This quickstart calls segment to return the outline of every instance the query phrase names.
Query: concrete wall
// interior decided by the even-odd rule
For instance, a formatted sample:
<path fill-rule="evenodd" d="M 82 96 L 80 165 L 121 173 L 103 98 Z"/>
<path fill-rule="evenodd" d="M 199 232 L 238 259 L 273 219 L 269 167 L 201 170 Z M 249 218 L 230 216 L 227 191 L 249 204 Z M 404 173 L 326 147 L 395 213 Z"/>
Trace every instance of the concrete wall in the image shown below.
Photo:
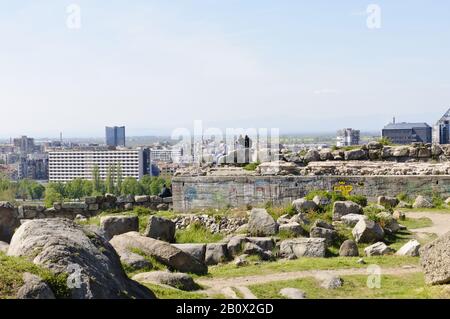
<path fill-rule="evenodd" d="M 450 175 L 443 176 L 353 176 L 349 177 L 333 176 L 250 176 L 228 177 L 207 176 L 193 177 L 176 177 L 172 180 L 173 190 L 173 206 L 175 212 L 187 212 L 191 210 L 206 208 L 242 207 L 248 204 L 256 206 L 271 202 L 275 204 L 287 203 L 295 199 L 305 196 L 309 191 L 318 190 L 340 191 L 355 195 L 364 195 L 373 200 L 382 195 L 395 196 L 402 192 L 412 196 L 422 195 L 430 196 L 435 192 L 445 197 L 450 196 Z"/>

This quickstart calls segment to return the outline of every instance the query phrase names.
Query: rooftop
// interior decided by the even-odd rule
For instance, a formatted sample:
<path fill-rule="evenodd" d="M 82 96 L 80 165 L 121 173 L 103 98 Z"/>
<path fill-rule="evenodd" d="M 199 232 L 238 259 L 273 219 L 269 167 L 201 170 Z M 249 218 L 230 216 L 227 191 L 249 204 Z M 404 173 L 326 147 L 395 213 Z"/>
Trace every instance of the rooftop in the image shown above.
<path fill-rule="evenodd" d="M 404 122 L 400 123 L 390 123 L 385 126 L 384 129 L 390 130 L 395 129 L 404 129 L 423 128 L 430 128 L 430 126 L 426 123 L 409 123 Z"/>

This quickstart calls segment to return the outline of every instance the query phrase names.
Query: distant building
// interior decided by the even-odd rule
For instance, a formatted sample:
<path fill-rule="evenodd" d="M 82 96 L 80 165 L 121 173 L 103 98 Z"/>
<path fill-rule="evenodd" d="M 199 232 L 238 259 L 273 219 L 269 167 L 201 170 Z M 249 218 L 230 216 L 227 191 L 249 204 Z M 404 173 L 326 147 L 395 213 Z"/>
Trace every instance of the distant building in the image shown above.
<path fill-rule="evenodd" d="M 17 169 L 18 179 L 44 180 L 48 180 L 48 157 L 44 154 L 32 154 L 34 155 L 29 155 L 25 157 L 21 157 L 19 161 Z"/>
<path fill-rule="evenodd" d="M 337 133 L 337 140 L 336 144 L 338 147 L 347 146 L 359 145 L 360 143 L 360 132 L 359 130 L 355 130 L 351 128 L 347 128 L 345 129 L 339 130 Z"/>
<path fill-rule="evenodd" d="M 124 126 L 120 127 L 115 126 L 113 127 L 106 127 L 106 142 L 107 146 L 110 146 L 115 147 L 120 146 L 125 147 L 125 128 Z"/>
<path fill-rule="evenodd" d="M 28 154 L 33 152 L 35 147 L 34 140 L 33 138 L 28 138 L 27 136 L 23 136 L 19 138 L 15 138 L 13 141 L 13 144 L 17 151 L 23 154 Z"/>
<path fill-rule="evenodd" d="M 430 143 L 432 142 L 432 128 L 426 123 L 395 123 L 395 119 L 392 123 L 386 125 L 382 131 L 382 136 L 389 139 L 392 143 L 397 144 L 410 144 L 415 142 Z"/>
<path fill-rule="evenodd" d="M 183 155 L 183 150 L 181 149 L 151 149 L 150 152 L 150 158 L 152 162 L 168 162 L 166 163 L 174 162 L 178 162 L 179 160 Z"/>
<path fill-rule="evenodd" d="M 433 138 L 433 142 L 439 144 L 450 144 L 450 109 L 449 109 L 434 126 Z"/>
<path fill-rule="evenodd" d="M 49 151 L 49 182 L 67 182 L 77 178 L 91 180 L 94 167 L 98 167 L 101 179 L 105 180 L 108 174 L 108 170 L 112 167 L 120 167 L 123 178 L 132 177 L 137 179 L 141 179 L 148 169 L 144 160 L 144 153 L 143 149 L 123 149 L 119 150 L 95 150 L 91 151 L 75 150 Z"/>

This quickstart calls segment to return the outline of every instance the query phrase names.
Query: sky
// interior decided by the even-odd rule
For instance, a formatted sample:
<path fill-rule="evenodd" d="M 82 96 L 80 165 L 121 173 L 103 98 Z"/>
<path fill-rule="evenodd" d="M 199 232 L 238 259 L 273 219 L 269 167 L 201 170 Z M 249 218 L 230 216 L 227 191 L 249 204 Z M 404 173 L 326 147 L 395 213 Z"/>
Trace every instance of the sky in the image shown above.
<path fill-rule="evenodd" d="M 182 126 L 192 131 L 195 120 L 202 120 L 204 127 L 235 128 L 279 128 L 282 133 L 332 132 L 345 126 L 366 131 L 378 131 L 395 116 L 398 121 L 427 122 L 432 125 L 450 106 L 450 2 L 446 0 L 347 1 L 257 0 L 108 0 L 22 0 L 12 1 L 0 0 L 0 138 L 22 135 L 38 137 L 58 137 L 61 131 L 65 137 L 99 137 L 104 135 L 104 127 L 110 125 L 126 125 L 128 135 L 165 135 Z M 369 4 L 376 4 L 380 10 L 378 15 L 366 12 Z"/>

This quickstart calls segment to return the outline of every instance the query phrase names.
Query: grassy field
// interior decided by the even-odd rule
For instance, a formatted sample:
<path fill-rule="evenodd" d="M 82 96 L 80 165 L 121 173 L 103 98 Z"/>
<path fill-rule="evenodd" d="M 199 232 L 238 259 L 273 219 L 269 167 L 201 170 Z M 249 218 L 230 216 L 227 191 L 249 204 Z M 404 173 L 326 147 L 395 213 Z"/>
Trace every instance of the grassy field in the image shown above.
<path fill-rule="evenodd" d="M 405 226 L 409 229 L 414 229 L 421 228 L 430 227 L 434 224 L 433 223 L 429 218 L 424 217 L 422 218 L 407 218 L 404 220 L 403 221 L 399 221 L 399 223 Z"/>
<path fill-rule="evenodd" d="M 203 293 L 195 292 L 188 292 L 166 286 L 162 286 L 154 284 L 144 284 L 151 290 L 152 290 L 159 299 L 206 299 L 207 295 Z M 221 298 L 216 298 L 219 299 Z"/>
<path fill-rule="evenodd" d="M 301 258 L 294 260 L 281 260 L 274 262 L 260 262 L 241 267 L 237 267 L 234 263 L 225 264 L 210 267 L 207 277 L 218 278 L 225 278 L 255 275 L 269 275 L 275 273 L 291 272 L 295 271 L 312 270 L 324 270 L 356 268 L 362 268 L 367 267 L 367 264 L 375 264 L 384 267 L 393 267 L 407 265 L 418 265 L 419 261 L 418 257 L 392 256 L 375 256 L 373 257 L 363 257 L 366 265 L 357 263 L 358 257 L 345 257 L 323 258 Z"/>
<path fill-rule="evenodd" d="M 305 292 L 308 299 L 330 299 L 351 298 L 364 299 L 409 298 L 415 299 L 434 298 L 450 298 L 450 290 L 444 286 L 425 286 L 424 279 L 422 273 L 416 273 L 399 276 L 387 275 L 381 275 L 380 288 L 368 288 L 367 282 L 368 276 L 361 275 L 347 276 L 343 276 L 344 283 L 341 288 L 328 290 L 320 287 L 319 282 L 314 278 L 310 277 L 296 280 L 273 282 L 268 284 L 252 285 L 248 287 L 258 298 L 267 299 L 278 299 L 283 298 L 278 292 L 283 288 L 296 288 Z"/>

